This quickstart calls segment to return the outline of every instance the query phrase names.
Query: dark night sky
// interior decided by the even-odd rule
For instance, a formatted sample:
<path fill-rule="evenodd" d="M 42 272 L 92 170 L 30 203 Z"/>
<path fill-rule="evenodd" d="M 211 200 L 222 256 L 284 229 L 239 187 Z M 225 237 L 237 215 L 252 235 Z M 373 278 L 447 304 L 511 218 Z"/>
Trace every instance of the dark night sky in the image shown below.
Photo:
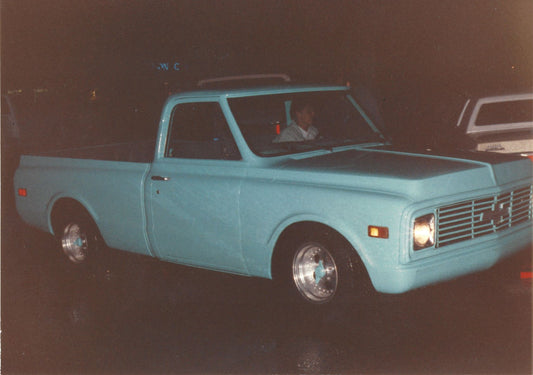
<path fill-rule="evenodd" d="M 368 86 L 399 109 L 403 98 L 407 96 L 412 100 L 440 91 L 467 92 L 484 87 L 532 87 L 533 48 L 533 0 L 467 0 L 286 1 L 222 0 L 214 1 L 110 0 L 2 0 L 2 90 L 36 86 L 83 88 L 95 86 L 129 84 L 133 81 L 170 80 L 177 83 L 200 78 L 239 73 L 286 72 L 299 79 L 335 80 L 343 76 Z M 181 72 L 158 73 L 150 64 L 159 62 L 181 62 Z"/>

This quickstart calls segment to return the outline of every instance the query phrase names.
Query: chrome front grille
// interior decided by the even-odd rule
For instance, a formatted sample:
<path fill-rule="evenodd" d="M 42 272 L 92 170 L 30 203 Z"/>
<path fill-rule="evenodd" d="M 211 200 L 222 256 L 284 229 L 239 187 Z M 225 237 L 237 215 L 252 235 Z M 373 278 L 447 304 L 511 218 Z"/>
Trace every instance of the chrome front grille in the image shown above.
<path fill-rule="evenodd" d="M 437 208 L 437 228 L 436 248 L 498 232 L 525 222 L 531 221 L 532 217 L 533 185 L 500 194 L 477 199 L 465 201 Z"/>

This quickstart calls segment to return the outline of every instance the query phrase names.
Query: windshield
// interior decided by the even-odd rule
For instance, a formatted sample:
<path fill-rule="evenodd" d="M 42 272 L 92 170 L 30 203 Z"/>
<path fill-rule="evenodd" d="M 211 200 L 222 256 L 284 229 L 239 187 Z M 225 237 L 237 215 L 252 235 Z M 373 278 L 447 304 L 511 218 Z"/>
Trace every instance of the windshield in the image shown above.
<path fill-rule="evenodd" d="M 383 142 L 383 136 L 364 116 L 357 108 L 352 98 L 344 91 L 311 92 L 255 96 L 229 99 L 228 101 L 234 116 L 246 141 L 253 152 L 261 156 L 273 156 L 301 152 L 323 148 L 330 149 L 334 147 L 368 143 Z"/>

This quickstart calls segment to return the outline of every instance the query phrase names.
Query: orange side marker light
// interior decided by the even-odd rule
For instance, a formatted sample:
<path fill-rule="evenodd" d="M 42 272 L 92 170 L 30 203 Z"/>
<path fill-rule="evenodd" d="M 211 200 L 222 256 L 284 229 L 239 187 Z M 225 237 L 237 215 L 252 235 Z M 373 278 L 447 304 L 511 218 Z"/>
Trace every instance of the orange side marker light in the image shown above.
<path fill-rule="evenodd" d="M 26 197 L 27 195 L 27 189 L 25 188 L 19 188 L 18 191 L 18 195 L 22 197 Z"/>
<path fill-rule="evenodd" d="M 389 237 L 388 227 L 384 227 L 374 226 L 370 225 L 369 227 L 368 225 L 368 236 L 370 237 L 388 239 Z"/>
<path fill-rule="evenodd" d="M 532 279 L 533 277 L 533 272 L 520 272 L 520 278 L 523 280 L 528 279 Z"/>

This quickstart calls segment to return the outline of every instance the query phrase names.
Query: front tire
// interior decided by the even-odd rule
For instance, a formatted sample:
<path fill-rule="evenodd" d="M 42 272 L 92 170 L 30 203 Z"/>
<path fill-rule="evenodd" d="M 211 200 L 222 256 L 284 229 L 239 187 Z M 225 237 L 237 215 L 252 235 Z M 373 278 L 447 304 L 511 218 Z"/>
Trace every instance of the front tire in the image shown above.
<path fill-rule="evenodd" d="M 308 242 L 299 247 L 294 254 L 292 262 L 292 276 L 294 285 L 298 293 L 307 301 L 318 304 L 326 303 L 333 299 L 337 291 L 339 284 L 339 270 L 333 256 L 327 248 L 319 243 L 313 242 Z"/>
<path fill-rule="evenodd" d="M 296 232 L 283 242 L 277 257 L 276 266 L 274 276 L 282 288 L 288 289 L 290 301 L 297 304 L 330 306 L 355 300 L 367 294 L 369 287 L 368 277 L 365 269 L 354 249 L 340 235 L 324 230 L 310 230 L 303 232 Z"/>

